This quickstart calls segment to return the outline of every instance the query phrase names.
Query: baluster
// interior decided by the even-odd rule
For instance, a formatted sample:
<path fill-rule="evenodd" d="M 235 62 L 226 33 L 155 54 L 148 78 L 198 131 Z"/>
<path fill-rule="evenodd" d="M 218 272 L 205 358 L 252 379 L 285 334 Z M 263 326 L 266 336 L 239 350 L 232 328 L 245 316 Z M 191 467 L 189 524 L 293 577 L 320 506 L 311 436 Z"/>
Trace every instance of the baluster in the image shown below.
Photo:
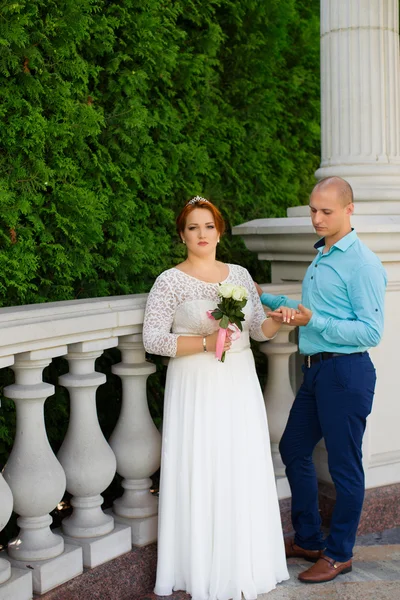
<path fill-rule="evenodd" d="M 123 394 L 122 407 L 118 422 L 110 438 L 110 444 L 117 458 L 117 472 L 124 477 L 122 484 L 124 491 L 123 496 L 114 502 L 113 513 L 116 521 L 130 526 L 132 533 L 132 543 L 137 546 L 142 546 L 155 541 L 157 537 L 158 500 L 150 492 L 152 481 L 149 477 L 160 467 L 161 437 L 150 415 L 147 402 L 146 383 L 148 376 L 156 370 L 155 366 L 145 361 L 145 354 L 141 334 L 123 336 L 119 345 L 123 361 L 112 367 L 112 371 L 121 378 Z"/>
<path fill-rule="evenodd" d="M 95 360 L 107 349 L 117 345 L 117 338 L 105 339 L 69 345 L 67 357 L 70 372 L 60 377 L 60 384 L 68 389 L 70 396 L 70 420 L 67 434 L 59 451 L 58 457 L 65 471 L 67 479 L 67 490 L 73 495 L 71 502 L 73 509 L 72 515 L 64 519 L 62 525 L 63 538 L 68 542 L 82 547 L 84 566 L 92 568 L 131 550 L 131 536 L 129 528 L 119 525 L 114 526 L 113 516 L 104 513 L 101 507 L 103 500 L 101 494 L 112 481 L 116 470 L 116 459 L 100 428 L 96 408 L 96 389 L 106 382 L 106 375 L 95 371 Z"/>
<path fill-rule="evenodd" d="M 19 569 L 11 568 L 10 562 L 1 556 L 7 556 L 5 551 L 0 554 L 0 600 L 8 598 L 14 600 L 30 600 L 33 594 L 32 587 L 32 572 Z M 8 485 L 0 473 L 0 531 L 5 527 L 11 515 L 13 506 L 13 499 L 11 491 Z"/>
<path fill-rule="evenodd" d="M 14 363 L 15 383 L 4 388 L 4 394 L 15 401 L 17 418 L 15 439 L 12 451 L 3 472 L 4 476 L 12 491 L 15 511 L 20 516 L 17 520 L 20 530 L 18 536 L 8 544 L 8 553 L 12 566 L 31 569 L 33 578 L 33 590 L 40 594 L 83 572 L 81 552 L 69 547 L 64 547 L 64 539 L 51 531 L 52 517 L 48 514 L 60 501 L 64 495 L 66 481 L 64 472 L 52 450 L 46 434 L 44 418 L 44 404 L 46 399 L 54 393 L 54 386 L 42 381 L 42 373 L 54 357 L 65 353 L 66 347 L 59 347 L 23 353 L 17 356 Z"/>
<path fill-rule="evenodd" d="M 13 505 L 13 500 L 11 490 L 0 473 L 0 532 L 6 526 L 12 513 Z M 0 584 L 6 582 L 11 576 L 11 566 L 9 562 L 3 558 L 0 558 Z M 1 592 L 0 593 L 1 598 Z"/>
<path fill-rule="evenodd" d="M 280 497 L 290 496 L 290 492 L 285 475 L 285 469 L 279 451 L 279 443 L 285 428 L 290 409 L 293 403 L 294 395 L 290 381 L 289 370 L 289 357 L 297 351 L 297 345 L 289 341 L 289 335 L 294 328 L 283 325 L 274 339 L 266 343 L 260 344 L 260 351 L 268 357 L 268 378 L 264 392 L 264 396 L 267 412 L 271 445 L 271 450 L 275 474 L 277 478 L 278 493 Z"/>
<path fill-rule="evenodd" d="M 13 507 L 13 499 L 11 491 L 8 485 L 0 473 L 0 531 L 2 531 L 7 524 L 12 513 Z M 2 589 L 1 585 L 11 578 L 11 564 L 6 560 L 0 557 L 0 598 Z M 4 358 L 0 358 L 0 368 L 11 366 L 14 362 L 14 357 L 6 357 Z"/>

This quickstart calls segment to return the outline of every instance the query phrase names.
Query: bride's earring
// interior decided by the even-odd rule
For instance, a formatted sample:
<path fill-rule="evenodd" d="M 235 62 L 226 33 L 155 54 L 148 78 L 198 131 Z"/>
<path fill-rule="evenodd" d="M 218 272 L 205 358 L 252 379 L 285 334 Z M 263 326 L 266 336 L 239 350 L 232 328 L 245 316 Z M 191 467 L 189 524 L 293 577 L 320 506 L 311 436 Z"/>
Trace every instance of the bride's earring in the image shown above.
<path fill-rule="evenodd" d="M 185 240 L 182 239 L 182 243 L 185 244 L 186 244 Z"/>

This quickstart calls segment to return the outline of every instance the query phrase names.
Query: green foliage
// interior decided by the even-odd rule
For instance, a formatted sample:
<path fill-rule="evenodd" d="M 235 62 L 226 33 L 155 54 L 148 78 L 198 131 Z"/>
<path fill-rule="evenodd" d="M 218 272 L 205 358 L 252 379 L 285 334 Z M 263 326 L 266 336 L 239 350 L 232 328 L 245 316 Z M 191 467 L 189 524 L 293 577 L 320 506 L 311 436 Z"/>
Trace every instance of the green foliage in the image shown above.
<path fill-rule="evenodd" d="M 221 209 L 229 227 L 219 247 L 220 259 L 247 266 L 258 281 L 267 281 L 268 265 L 246 250 L 241 239 L 230 236 L 231 227 L 255 218 L 284 216 L 287 206 L 302 204 L 308 196 L 319 160 L 319 2 L 315 0 L 176 0 L 169 2 L 161 0 L 5 0 L 0 6 L 0 306 L 148 291 L 158 273 L 182 260 L 185 250 L 176 240 L 173 218 L 188 198 L 198 194 L 211 198 Z M 64 392 L 57 390 L 56 397 L 46 402 L 46 423 L 55 450 L 62 438 L 68 418 L 68 403 Z M 14 414 L 10 403 L 5 399 L 0 414 L 0 463 L 11 446 Z M 160 422 L 160 385 L 149 381 L 153 414 Z M 110 403 L 99 401 L 99 411 L 106 435 L 111 424 Z M 58 370 L 65 368 L 60 361 L 47 376 L 55 384 Z M 12 380 L 10 372 L 2 371 L 0 386 Z"/>
<path fill-rule="evenodd" d="M 183 253 L 174 236 L 174 216 L 188 197 L 199 193 L 210 197 L 221 207 L 229 227 L 257 217 L 283 215 L 286 207 L 300 203 L 307 197 L 319 156 L 318 71 L 318 2 L 240 0 L 181 0 L 165 3 L 159 0 L 116 0 L 17 0 L 0 6 L 1 135 L 0 139 L 0 305 L 5 305 L 147 291 L 157 273 L 179 261 Z M 221 249 L 221 259 L 246 263 L 257 277 L 265 280 L 267 270 L 228 233 Z"/>

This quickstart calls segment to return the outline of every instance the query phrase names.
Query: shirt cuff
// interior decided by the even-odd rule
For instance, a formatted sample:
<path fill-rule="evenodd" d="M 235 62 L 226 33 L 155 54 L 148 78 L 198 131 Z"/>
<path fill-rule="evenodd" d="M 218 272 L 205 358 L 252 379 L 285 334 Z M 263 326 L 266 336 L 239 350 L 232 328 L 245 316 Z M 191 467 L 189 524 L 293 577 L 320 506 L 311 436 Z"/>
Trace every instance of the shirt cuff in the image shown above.
<path fill-rule="evenodd" d="M 322 333 L 326 327 L 327 325 L 327 319 L 323 317 L 319 316 L 316 316 L 314 312 L 309 322 L 306 327 L 310 329 L 313 329 L 320 333 Z"/>
<path fill-rule="evenodd" d="M 275 298 L 275 296 L 271 294 L 266 293 L 262 293 L 262 294 L 260 297 L 261 302 L 262 304 L 267 306 L 270 308 L 272 308 L 272 304 Z"/>

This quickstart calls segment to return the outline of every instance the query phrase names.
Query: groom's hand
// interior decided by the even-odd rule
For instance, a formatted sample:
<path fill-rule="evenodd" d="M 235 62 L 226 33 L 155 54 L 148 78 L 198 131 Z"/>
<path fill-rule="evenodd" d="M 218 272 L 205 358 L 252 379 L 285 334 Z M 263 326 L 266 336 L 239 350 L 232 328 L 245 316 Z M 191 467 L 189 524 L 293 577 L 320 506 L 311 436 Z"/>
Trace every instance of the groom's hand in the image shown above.
<path fill-rule="evenodd" d="M 302 326 L 306 326 L 308 324 L 312 317 L 312 311 L 301 304 L 299 304 L 298 307 L 299 311 L 295 318 L 295 321 L 296 325 Z"/>
<path fill-rule="evenodd" d="M 275 311 L 271 311 L 267 312 L 268 316 L 272 318 L 275 322 L 286 323 L 292 326 L 304 326 L 308 324 L 312 316 L 312 311 L 300 304 L 299 303 L 298 309 L 294 309 L 287 307 L 281 307 Z"/>

